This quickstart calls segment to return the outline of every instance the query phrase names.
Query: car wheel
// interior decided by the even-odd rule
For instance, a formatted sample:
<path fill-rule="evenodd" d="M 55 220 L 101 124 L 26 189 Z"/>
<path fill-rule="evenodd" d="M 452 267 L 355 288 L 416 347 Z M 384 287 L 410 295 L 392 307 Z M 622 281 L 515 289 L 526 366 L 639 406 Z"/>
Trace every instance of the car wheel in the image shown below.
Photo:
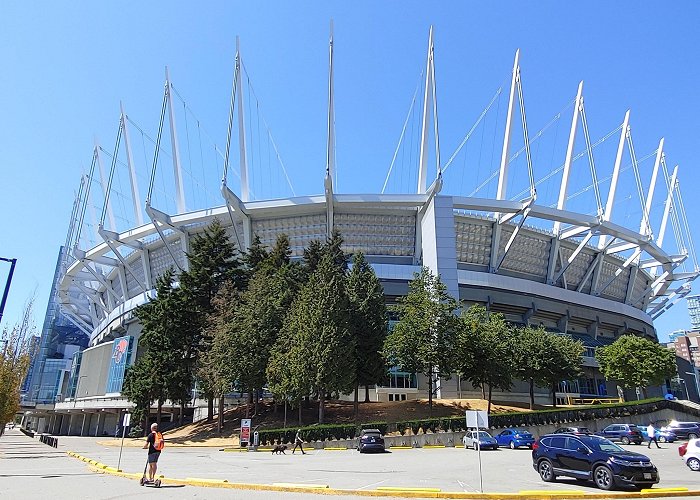
<path fill-rule="evenodd" d="M 538 467 L 538 471 L 542 480 L 546 482 L 552 482 L 556 480 L 556 476 L 554 475 L 552 463 L 548 459 L 544 459 L 539 462 Z"/>
<path fill-rule="evenodd" d="M 689 468 L 694 471 L 700 471 L 700 460 L 694 457 L 692 457 L 688 459 L 686 463 Z"/>
<path fill-rule="evenodd" d="M 516 447 L 514 441 L 510 441 L 509 445 L 510 449 L 515 449 Z"/>
<path fill-rule="evenodd" d="M 610 490 L 613 488 L 614 484 L 612 471 L 606 466 L 598 466 L 594 471 L 593 477 L 596 485 L 599 489 L 604 490 Z"/>
<path fill-rule="evenodd" d="M 624 445 L 629 445 L 630 443 L 630 439 L 628 437 L 624 436 L 621 439 L 621 443 Z"/>
<path fill-rule="evenodd" d="M 666 438 L 667 437 L 661 436 L 660 435 L 659 440 L 660 442 L 665 443 L 667 441 Z"/>
<path fill-rule="evenodd" d="M 688 436 L 689 441 L 691 439 L 695 439 L 699 436 L 695 433 L 689 433 Z"/>

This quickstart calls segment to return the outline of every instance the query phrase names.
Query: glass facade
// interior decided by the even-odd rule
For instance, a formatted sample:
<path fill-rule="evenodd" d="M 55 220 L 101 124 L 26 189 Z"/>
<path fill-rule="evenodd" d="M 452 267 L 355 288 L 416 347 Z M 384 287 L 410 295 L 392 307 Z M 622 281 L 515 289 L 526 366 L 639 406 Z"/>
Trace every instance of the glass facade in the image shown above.
<path fill-rule="evenodd" d="M 692 328 L 694 330 L 700 330 L 700 295 L 695 295 L 687 297 L 687 304 L 691 322 Z"/>

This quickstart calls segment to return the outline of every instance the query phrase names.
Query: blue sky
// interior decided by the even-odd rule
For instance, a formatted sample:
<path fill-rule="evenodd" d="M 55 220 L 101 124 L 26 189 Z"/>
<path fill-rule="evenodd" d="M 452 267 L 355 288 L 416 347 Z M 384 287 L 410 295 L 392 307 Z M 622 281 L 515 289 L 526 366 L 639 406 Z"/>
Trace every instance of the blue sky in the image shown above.
<path fill-rule="evenodd" d="M 255 128 L 267 123 L 297 194 L 322 193 L 326 134 L 328 34 L 331 17 L 335 26 L 336 155 L 338 164 L 338 189 L 342 192 L 380 192 L 424 64 L 429 25 L 434 25 L 441 151 L 445 162 L 509 75 L 515 50 L 520 48 L 524 95 L 531 138 L 562 110 L 561 119 L 543 135 L 536 166 L 543 174 L 562 162 L 573 100 L 579 80 L 584 80 L 585 104 L 593 140 L 618 127 L 626 110 L 630 108 L 633 137 L 645 189 L 658 140 L 663 136 L 669 167 L 680 165 L 681 186 L 692 232 L 697 237 L 698 198 L 694 196 L 699 181 L 695 148 L 700 127 L 697 59 L 699 6 L 694 2 L 678 2 L 661 6 L 651 2 L 532 2 L 528 3 L 422 2 L 121 2 L 4 2 L 0 8 L 0 215 L 0 256 L 19 258 L 3 324 L 19 320 L 24 301 L 35 293 L 37 324 L 42 323 L 59 245 L 65 241 L 74 195 L 82 175 L 89 167 L 96 138 L 108 152 L 113 149 L 121 99 L 131 119 L 150 135 L 156 136 L 166 64 L 175 85 L 190 110 L 190 122 L 177 121 L 184 156 L 206 149 L 194 143 L 193 115 L 218 147 L 224 149 L 236 35 L 240 35 L 245 66 L 259 103 Z M 504 96 L 484 123 L 446 175 L 446 192 L 468 194 L 468 181 L 487 177 L 486 159 L 499 155 Z M 271 159 L 266 134 L 256 136 L 258 169 L 253 185 L 261 196 L 275 196 L 271 186 L 281 186 L 279 166 Z M 673 329 L 690 327 L 684 300 L 656 322 L 661 338 Z M 401 150 L 389 187 L 413 186 L 410 157 Z M 610 173 L 617 136 L 602 145 L 596 162 L 599 178 Z M 638 201 L 622 196 L 615 210 L 620 222 L 639 217 Z M 576 183 L 586 186 L 587 164 L 582 159 Z M 209 181 L 215 183 L 221 168 L 210 164 Z M 4 284 L 9 266 L 0 262 L 0 284 Z M 579 209 L 590 210 L 590 199 Z M 657 191 L 657 211 L 663 195 Z M 409 122 L 406 143 L 413 132 Z M 541 187 L 543 194 L 557 187 Z"/>

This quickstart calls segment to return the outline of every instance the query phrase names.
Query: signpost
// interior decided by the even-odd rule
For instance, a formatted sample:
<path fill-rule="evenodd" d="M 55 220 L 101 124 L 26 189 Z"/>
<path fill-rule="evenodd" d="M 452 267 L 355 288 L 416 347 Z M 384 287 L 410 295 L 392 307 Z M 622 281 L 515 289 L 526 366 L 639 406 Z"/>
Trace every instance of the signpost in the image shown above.
<path fill-rule="evenodd" d="M 244 445 L 244 443 L 249 444 L 250 442 L 251 419 L 242 419 L 241 422 L 240 445 L 242 448 Z"/>
<path fill-rule="evenodd" d="M 482 475 L 481 450 L 479 435 L 480 428 L 488 429 L 488 411 L 466 411 L 466 421 L 467 428 L 471 427 L 476 429 L 476 447 L 478 451 L 479 474 L 480 486 L 480 492 L 483 493 L 483 479 Z"/>
<path fill-rule="evenodd" d="M 119 456 L 117 470 L 120 470 L 120 465 L 123 447 L 123 445 L 125 434 L 126 429 L 130 424 L 130 420 L 131 414 L 127 412 L 128 413 L 125 413 L 123 417 L 122 428 L 123 428 L 122 437 Z"/>

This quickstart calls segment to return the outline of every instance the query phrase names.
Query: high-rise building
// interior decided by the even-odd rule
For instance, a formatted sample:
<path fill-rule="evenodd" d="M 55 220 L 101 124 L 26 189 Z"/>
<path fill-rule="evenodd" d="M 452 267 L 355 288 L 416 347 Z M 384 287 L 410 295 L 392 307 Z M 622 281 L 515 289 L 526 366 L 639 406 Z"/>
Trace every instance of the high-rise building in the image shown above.
<path fill-rule="evenodd" d="M 693 295 L 687 297 L 687 301 L 688 309 L 692 327 L 693 330 L 700 330 L 700 295 Z"/>

